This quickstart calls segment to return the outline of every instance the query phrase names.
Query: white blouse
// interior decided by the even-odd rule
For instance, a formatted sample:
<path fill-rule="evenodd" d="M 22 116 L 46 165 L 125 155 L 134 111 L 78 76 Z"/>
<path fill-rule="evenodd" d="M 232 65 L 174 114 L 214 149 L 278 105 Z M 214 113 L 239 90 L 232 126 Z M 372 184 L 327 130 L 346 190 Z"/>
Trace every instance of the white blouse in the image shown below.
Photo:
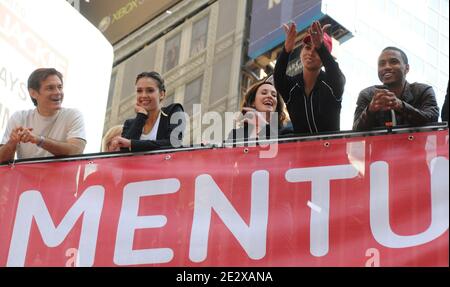
<path fill-rule="evenodd" d="M 141 140 L 156 140 L 157 136 L 157 133 L 160 121 L 161 113 L 159 113 L 159 115 L 150 133 L 146 134 L 142 133 L 140 139 Z"/>

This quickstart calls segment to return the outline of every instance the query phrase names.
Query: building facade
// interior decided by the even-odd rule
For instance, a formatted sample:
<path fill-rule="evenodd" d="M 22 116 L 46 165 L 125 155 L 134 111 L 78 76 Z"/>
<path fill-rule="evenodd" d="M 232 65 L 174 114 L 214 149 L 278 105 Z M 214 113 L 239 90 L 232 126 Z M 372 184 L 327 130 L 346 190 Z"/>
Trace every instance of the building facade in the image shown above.
<path fill-rule="evenodd" d="M 379 83 L 377 75 L 377 59 L 382 49 L 387 46 L 396 46 L 404 50 L 409 57 L 411 69 L 407 77 L 409 82 L 423 82 L 434 86 L 439 106 L 442 105 L 448 81 L 449 50 L 448 46 L 449 30 L 448 26 L 449 0 L 342 0 L 338 1 L 322 0 L 309 0 L 301 3 L 291 0 L 218 0 L 214 1 L 200 0 L 183 0 L 139 29 L 114 45 L 115 55 L 115 65 L 112 76 L 104 132 L 114 125 L 123 123 L 125 119 L 134 116 L 134 79 L 139 72 L 154 70 L 160 72 L 166 80 L 167 94 L 164 105 L 176 102 L 183 104 L 185 110 L 191 117 L 191 142 L 195 141 L 201 126 L 192 124 L 206 112 L 215 111 L 223 117 L 223 113 L 237 111 L 243 93 L 250 84 L 272 72 L 278 54 L 282 47 L 284 34 L 279 31 L 282 23 L 294 18 L 300 28 L 299 39 L 303 36 L 306 26 L 319 18 L 323 23 L 332 23 L 333 53 L 347 79 L 341 111 L 341 130 L 348 130 L 352 128 L 354 110 L 359 92 L 366 87 Z M 272 38 L 271 47 L 258 54 L 252 47 L 253 36 L 252 23 L 256 18 L 254 11 L 261 13 L 259 6 L 268 10 L 256 26 L 264 26 L 276 19 L 268 28 L 267 35 L 259 33 L 262 38 Z M 298 58 L 293 57 L 291 71 L 294 75 L 299 71 Z M 201 104 L 201 109 L 194 110 L 194 104 Z M 222 129 L 223 135 L 227 134 L 227 130 Z"/>
<path fill-rule="evenodd" d="M 113 71 L 105 123 L 104 133 L 112 126 L 123 123 L 127 118 L 134 117 L 135 92 L 134 87 L 136 75 L 143 71 L 157 71 L 163 75 L 166 85 L 166 97 L 163 106 L 175 102 L 183 104 L 185 111 L 191 118 L 191 123 L 198 121 L 198 117 L 209 111 L 214 111 L 222 114 L 226 111 L 237 111 L 239 103 L 240 72 L 242 62 L 245 37 L 247 1 L 237 0 L 224 0 L 212 1 L 202 0 L 188 1 L 184 0 L 179 3 L 118 43 L 114 45 L 116 64 Z M 191 137 L 191 143 L 200 127 L 191 125 L 193 133 Z M 201 104 L 201 109 L 194 110 L 194 104 Z"/>
<path fill-rule="evenodd" d="M 442 108 L 449 78 L 449 0 L 367 0 L 363 1 L 353 0 L 323 0 L 322 10 L 350 30 L 354 37 L 339 46 L 337 56 L 340 66 L 347 78 L 343 99 L 341 115 L 341 130 L 348 130 L 352 129 L 353 116 L 359 92 L 366 87 L 380 83 L 377 74 L 377 61 L 382 49 L 388 46 L 395 46 L 405 51 L 409 59 L 410 71 L 406 78 L 410 82 L 419 82 L 431 85 L 434 89 L 439 107 Z"/>

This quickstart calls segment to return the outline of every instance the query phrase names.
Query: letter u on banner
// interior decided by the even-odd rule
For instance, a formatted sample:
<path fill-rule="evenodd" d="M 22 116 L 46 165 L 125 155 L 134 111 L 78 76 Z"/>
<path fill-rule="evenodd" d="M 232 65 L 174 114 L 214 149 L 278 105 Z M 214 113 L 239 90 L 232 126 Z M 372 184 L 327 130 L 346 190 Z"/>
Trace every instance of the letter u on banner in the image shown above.
<path fill-rule="evenodd" d="M 391 248 L 403 248 L 416 246 L 430 242 L 437 238 L 447 231 L 449 224 L 449 160 L 440 156 L 431 161 L 430 167 L 431 187 L 431 224 L 427 230 L 419 234 L 407 236 L 402 236 L 395 234 L 391 228 L 389 220 L 389 168 L 387 162 L 376 162 L 371 165 L 370 186 L 370 226 L 375 240 L 384 246 Z"/>

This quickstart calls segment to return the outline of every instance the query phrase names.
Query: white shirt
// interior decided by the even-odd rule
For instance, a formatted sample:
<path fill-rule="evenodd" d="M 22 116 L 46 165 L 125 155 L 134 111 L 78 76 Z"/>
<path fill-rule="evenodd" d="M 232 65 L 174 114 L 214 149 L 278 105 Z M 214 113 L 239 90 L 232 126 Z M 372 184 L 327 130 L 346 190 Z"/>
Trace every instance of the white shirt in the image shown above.
<path fill-rule="evenodd" d="M 77 138 L 85 140 L 85 127 L 82 115 L 78 110 L 65 108 L 61 108 L 56 115 L 49 117 L 45 117 L 39 114 L 37 109 L 17 111 L 11 117 L 8 122 L 1 144 L 6 144 L 13 129 L 20 126 L 27 128 L 33 128 L 32 134 L 39 135 L 55 140 L 64 142 L 71 138 Z M 47 157 L 54 155 L 32 143 L 19 143 L 16 150 L 18 159 L 28 158 Z"/>
<path fill-rule="evenodd" d="M 160 121 L 161 113 L 159 113 L 159 115 L 155 123 L 150 132 L 151 133 L 145 134 L 142 132 L 140 139 L 141 140 L 156 140 L 157 136 L 157 133 Z"/>

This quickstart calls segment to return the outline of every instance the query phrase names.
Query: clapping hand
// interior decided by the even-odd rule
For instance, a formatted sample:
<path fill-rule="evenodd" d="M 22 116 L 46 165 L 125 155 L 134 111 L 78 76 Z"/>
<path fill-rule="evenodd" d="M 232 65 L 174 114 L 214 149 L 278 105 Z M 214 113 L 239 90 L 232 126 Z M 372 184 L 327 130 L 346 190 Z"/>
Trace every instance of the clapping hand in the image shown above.
<path fill-rule="evenodd" d="M 384 89 L 377 89 L 376 92 L 369 105 L 369 111 L 372 112 L 392 110 L 399 110 L 402 106 L 402 102 L 398 99 L 394 93 L 388 90 Z"/>

